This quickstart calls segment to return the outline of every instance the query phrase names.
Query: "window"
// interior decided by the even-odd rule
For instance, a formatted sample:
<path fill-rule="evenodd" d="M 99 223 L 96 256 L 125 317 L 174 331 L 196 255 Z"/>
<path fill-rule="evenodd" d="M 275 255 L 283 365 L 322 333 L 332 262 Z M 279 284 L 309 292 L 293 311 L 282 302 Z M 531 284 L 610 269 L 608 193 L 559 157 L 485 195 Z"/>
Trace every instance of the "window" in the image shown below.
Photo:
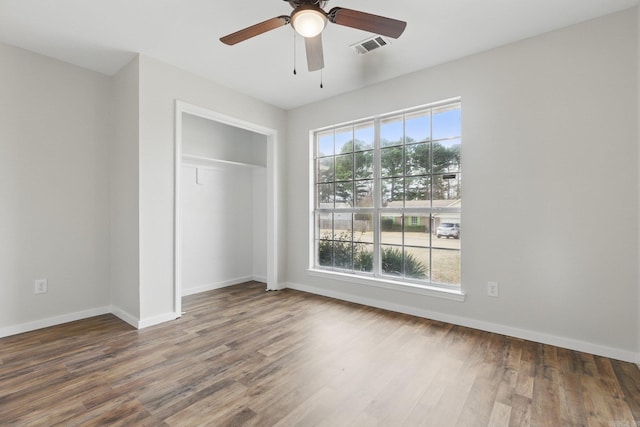
<path fill-rule="evenodd" d="M 316 131 L 314 135 L 314 262 L 313 269 L 354 274 L 374 279 L 451 288 L 460 288 L 461 229 L 461 102 L 456 100 Z"/>

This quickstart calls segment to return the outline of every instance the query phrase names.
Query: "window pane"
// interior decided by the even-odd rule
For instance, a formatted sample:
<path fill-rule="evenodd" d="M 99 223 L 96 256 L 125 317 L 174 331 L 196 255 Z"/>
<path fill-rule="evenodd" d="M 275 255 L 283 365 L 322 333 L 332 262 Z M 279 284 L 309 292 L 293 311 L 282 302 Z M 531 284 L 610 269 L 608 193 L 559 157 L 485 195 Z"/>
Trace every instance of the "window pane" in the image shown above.
<path fill-rule="evenodd" d="M 354 264 L 353 268 L 355 271 L 368 272 L 373 272 L 373 244 L 360 243 L 355 245 L 354 254 Z"/>
<path fill-rule="evenodd" d="M 334 186 L 333 182 L 328 184 L 320 184 L 317 186 L 318 196 L 318 208 L 334 208 Z"/>
<path fill-rule="evenodd" d="M 404 133 L 402 116 L 397 116 L 395 117 L 389 118 L 381 120 L 380 127 L 380 146 L 384 147 L 396 145 L 401 145 L 403 142 Z"/>
<path fill-rule="evenodd" d="M 333 214 L 327 213 L 316 214 L 316 239 L 325 240 L 333 240 Z"/>
<path fill-rule="evenodd" d="M 317 246 L 317 260 L 316 258 L 317 265 L 325 267 L 333 267 L 333 240 L 319 240 L 316 242 Z"/>
<path fill-rule="evenodd" d="M 375 217 L 371 214 L 354 214 L 354 230 L 355 236 L 354 241 L 358 243 L 362 242 L 367 243 L 374 243 L 374 224 L 373 222 Z"/>
<path fill-rule="evenodd" d="M 430 157 L 430 143 L 422 143 L 420 144 L 414 144 L 406 146 L 405 149 L 406 175 L 424 175 L 429 173 Z"/>
<path fill-rule="evenodd" d="M 438 283 L 453 285 L 460 285 L 461 281 L 460 255 L 460 251 L 456 250 L 432 249 L 432 281 Z"/>
<path fill-rule="evenodd" d="M 434 201 L 434 206 L 436 200 L 446 200 L 455 201 L 461 198 L 460 174 L 454 173 L 450 174 L 442 174 L 433 176 L 432 196 Z M 460 207 L 460 204 L 455 205 L 451 203 L 446 204 L 442 204 L 439 206 Z"/>
<path fill-rule="evenodd" d="M 402 276 L 404 272 L 404 262 L 403 251 L 401 246 L 385 246 L 387 245 L 381 247 L 381 270 L 382 274 L 397 276 Z"/>
<path fill-rule="evenodd" d="M 381 216 L 380 221 L 381 243 L 386 244 L 403 245 L 403 218 L 402 214 L 396 213 L 391 213 L 389 214 L 385 214 Z"/>
<path fill-rule="evenodd" d="M 353 184 L 352 180 L 347 182 L 340 182 L 336 183 L 336 194 L 335 199 L 337 208 L 344 207 L 348 207 L 353 206 Z"/>
<path fill-rule="evenodd" d="M 316 245 L 317 249 L 316 260 L 317 265 L 330 267 L 333 266 L 333 214 L 327 214 L 323 213 L 316 216 Z"/>
<path fill-rule="evenodd" d="M 354 135 L 355 142 L 356 142 L 354 150 L 366 150 L 374 148 L 374 122 L 368 122 L 361 124 L 355 126 Z"/>
<path fill-rule="evenodd" d="M 429 195 L 430 188 L 429 187 L 429 177 L 414 177 L 405 179 L 405 207 L 409 208 L 424 207 L 430 207 L 431 203 Z"/>
<path fill-rule="evenodd" d="M 373 186 L 373 180 L 365 180 L 361 181 L 355 181 L 356 193 L 356 207 L 373 207 L 374 203 Z"/>
<path fill-rule="evenodd" d="M 405 119 L 405 143 L 408 144 L 412 142 L 418 142 L 430 140 L 430 115 L 428 111 L 426 112 L 421 112 L 408 114 Z"/>
<path fill-rule="evenodd" d="M 343 269 L 347 269 L 351 270 L 353 267 L 353 245 L 352 241 L 344 239 L 346 240 L 338 240 L 334 241 L 334 267 Z"/>
<path fill-rule="evenodd" d="M 374 238 L 373 233 L 374 229 L 373 218 L 373 214 L 354 214 L 354 270 L 359 271 L 364 271 L 369 272 L 373 271 L 373 246 Z"/>
<path fill-rule="evenodd" d="M 330 156 L 334 155 L 333 131 L 329 131 L 327 132 L 319 133 L 317 137 L 318 141 L 318 156 Z"/>
<path fill-rule="evenodd" d="M 408 278 L 426 280 L 429 278 L 429 264 L 430 252 L 429 248 L 419 247 L 405 247 L 404 256 L 404 275 Z"/>
<path fill-rule="evenodd" d="M 351 235 L 353 227 L 352 218 L 352 213 L 334 213 L 334 239 L 337 240 L 348 238 L 350 241 L 352 237 Z"/>
<path fill-rule="evenodd" d="M 394 147 L 380 150 L 381 156 L 381 177 L 391 177 L 402 176 L 404 171 L 403 164 L 403 151 L 401 147 Z"/>
<path fill-rule="evenodd" d="M 334 157 L 323 157 L 318 159 L 318 176 L 317 178 L 318 182 L 330 182 L 335 180 Z"/>
<path fill-rule="evenodd" d="M 404 204 L 404 178 L 392 178 L 390 179 L 385 179 L 381 180 L 381 187 L 382 207 L 389 208 L 402 208 Z"/>
<path fill-rule="evenodd" d="M 353 261 L 353 235 L 352 231 L 353 229 L 352 214 L 348 213 L 336 213 L 334 216 L 334 244 L 333 248 L 334 266 L 338 268 L 352 269 Z"/>
<path fill-rule="evenodd" d="M 461 233 L 461 228 L 460 213 L 440 213 L 434 214 L 435 236 L 436 237 L 433 241 L 433 246 L 440 248 L 455 249 L 459 250 L 461 247 L 460 243 Z"/>
<path fill-rule="evenodd" d="M 430 246 L 430 235 L 429 233 L 430 217 L 429 213 L 412 214 L 407 214 L 407 220 L 405 221 L 404 228 L 405 233 L 404 238 L 405 240 L 403 244 L 413 246 L 421 246 L 426 247 Z"/>
<path fill-rule="evenodd" d="M 355 152 L 355 179 L 366 179 L 373 178 L 373 160 L 374 158 L 373 151 L 366 151 L 362 152 Z"/>
<path fill-rule="evenodd" d="M 434 140 L 453 137 L 457 137 L 461 135 L 461 112 L 459 103 L 452 106 L 447 106 L 439 108 L 433 110 L 432 123 L 433 129 L 433 133 L 432 137 Z"/>
<path fill-rule="evenodd" d="M 460 139 L 455 139 L 451 140 L 443 141 L 433 143 L 433 173 L 444 172 L 456 172 L 460 171 L 460 151 L 461 143 Z"/>
<path fill-rule="evenodd" d="M 340 155 L 335 157 L 335 171 L 336 181 L 342 181 L 349 180 L 353 179 L 353 154 L 348 154 L 346 155 Z"/>
<path fill-rule="evenodd" d="M 351 126 L 341 128 L 335 130 L 335 146 L 336 154 L 348 153 L 353 151 L 353 130 Z"/>

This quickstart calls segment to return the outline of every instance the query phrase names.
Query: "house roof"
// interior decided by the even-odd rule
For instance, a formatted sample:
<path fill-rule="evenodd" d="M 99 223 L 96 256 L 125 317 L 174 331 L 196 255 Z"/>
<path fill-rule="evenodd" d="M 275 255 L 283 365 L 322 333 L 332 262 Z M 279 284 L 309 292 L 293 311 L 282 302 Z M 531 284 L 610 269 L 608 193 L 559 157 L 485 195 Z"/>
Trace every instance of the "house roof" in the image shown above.
<path fill-rule="evenodd" d="M 461 202 L 460 198 L 455 200 L 432 200 L 432 208 L 441 208 L 454 207 L 458 208 L 461 207 Z M 410 200 L 404 202 L 404 207 L 409 208 L 421 208 L 425 206 L 425 202 L 418 200 Z M 402 201 L 394 201 L 388 203 L 387 208 L 402 208 L 403 206 Z"/>

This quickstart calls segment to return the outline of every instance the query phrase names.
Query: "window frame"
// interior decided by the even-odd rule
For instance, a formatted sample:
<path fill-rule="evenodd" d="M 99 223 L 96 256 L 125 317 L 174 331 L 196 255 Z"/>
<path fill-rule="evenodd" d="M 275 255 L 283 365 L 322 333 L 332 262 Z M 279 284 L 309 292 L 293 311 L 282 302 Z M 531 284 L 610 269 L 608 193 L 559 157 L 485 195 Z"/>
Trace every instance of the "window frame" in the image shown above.
<path fill-rule="evenodd" d="M 433 139 L 432 122 L 432 110 L 450 106 L 462 110 L 462 99 L 458 97 L 408 109 L 318 129 L 310 131 L 310 252 L 308 273 L 313 276 L 341 280 L 359 284 L 439 297 L 463 302 L 465 297 L 460 270 L 460 283 L 456 285 L 434 282 L 430 273 L 428 280 L 405 277 L 395 277 L 389 274 L 384 274 L 380 259 L 382 250 L 381 219 L 388 214 L 399 215 L 403 218 L 402 227 L 402 242 L 399 246 L 404 254 L 407 247 L 404 241 L 406 226 L 413 224 L 413 216 L 418 221 L 420 216 L 429 218 L 429 265 L 428 270 L 431 274 L 433 269 L 431 261 L 433 250 L 442 249 L 432 244 L 434 214 L 456 214 L 461 216 L 461 207 L 433 207 L 433 193 L 428 194 L 429 207 L 407 207 L 405 202 L 407 189 L 403 189 L 403 201 L 401 209 L 384 207 L 382 201 L 382 164 L 381 125 L 385 119 L 402 116 L 402 143 L 397 145 L 403 152 L 403 160 L 406 147 L 429 142 L 429 171 L 421 175 L 429 178 L 442 173 L 455 173 L 460 184 L 462 177 L 462 166 L 455 172 L 434 171 L 432 160 L 434 142 L 458 139 L 462 143 L 462 132 L 454 137 L 443 139 Z M 352 158 L 352 175 L 346 182 L 352 182 L 351 196 L 353 201 L 349 207 L 336 207 L 336 194 L 334 189 L 333 207 L 321 207 L 319 186 L 325 181 L 321 180 L 319 166 L 322 158 L 333 158 L 333 184 L 340 182 L 335 175 L 338 156 L 343 156 L 335 144 L 331 155 L 320 156 L 318 138 L 322 133 L 333 132 L 335 142 L 335 131 L 347 127 L 352 128 L 350 154 Z M 322 240 L 320 235 L 319 216 L 328 214 L 343 214 L 351 216 L 351 237 L 352 253 L 351 268 L 321 266 L 318 257 L 319 245 Z M 371 215 L 373 230 L 373 252 L 372 271 L 354 271 L 354 219 L 356 215 Z M 373 176 L 364 180 L 371 180 L 373 187 L 373 206 L 357 206 L 357 180 L 356 153 L 365 153 L 371 151 L 373 155 Z M 413 114 L 419 114 L 426 111 L 429 115 L 429 136 L 424 140 L 406 142 L 406 117 Z M 372 122 L 374 131 L 373 147 L 357 151 L 354 145 L 356 139 L 355 134 L 358 127 Z M 402 180 L 412 176 L 408 174 L 403 161 Z M 331 243 L 336 242 L 335 227 L 332 222 Z M 457 250 L 461 261 L 462 245 Z M 459 201 L 463 196 L 459 190 Z M 403 266 L 405 261 L 403 254 Z"/>

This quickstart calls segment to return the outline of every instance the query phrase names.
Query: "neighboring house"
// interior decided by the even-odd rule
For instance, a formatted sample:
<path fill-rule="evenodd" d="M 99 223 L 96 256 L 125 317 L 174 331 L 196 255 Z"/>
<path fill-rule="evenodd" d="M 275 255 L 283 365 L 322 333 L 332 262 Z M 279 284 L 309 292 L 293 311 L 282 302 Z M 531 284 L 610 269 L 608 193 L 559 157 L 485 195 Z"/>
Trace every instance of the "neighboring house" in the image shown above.
<path fill-rule="evenodd" d="M 430 232 L 434 231 L 441 223 L 445 222 L 460 223 L 460 213 L 444 213 L 443 212 L 433 214 L 432 219 L 427 215 L 407 215 L 407 225 L 422 228 L 420 231 Z M 461 199 L 456 200 L 434 200 L 432 203 L 432 208 L 461 208 Z M 424 207 L 424 202 L 420 201 L 405 201 L 405 207 L 410 208 L 417 208 Z M 400 216 L 396 216 L 390 215 L 385 217 L 395 225 L 400 225 Z M 402 206 L 402 202 L 393 201 L 388 204 L 389 209 L 398 208 Z"/>

